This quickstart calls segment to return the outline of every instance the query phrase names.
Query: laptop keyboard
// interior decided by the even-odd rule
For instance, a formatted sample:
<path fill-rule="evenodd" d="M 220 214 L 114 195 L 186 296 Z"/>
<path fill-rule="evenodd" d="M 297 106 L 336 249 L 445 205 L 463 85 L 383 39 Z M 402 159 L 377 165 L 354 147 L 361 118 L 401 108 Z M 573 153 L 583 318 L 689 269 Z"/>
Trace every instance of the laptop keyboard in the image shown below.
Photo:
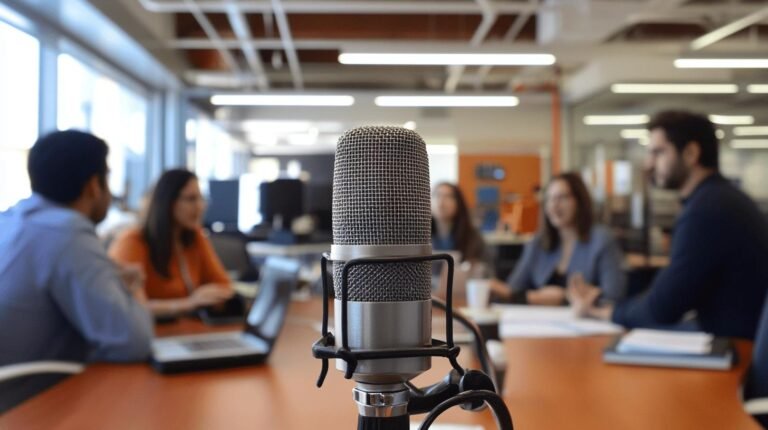
<path fill-rule="evenodd" d="M 211 340 L 197 341 L 191 341 L 182 343 L 183 346 L 190 351 L 194 352 L 199 351 L 204 351 L 221 349 L 240 348 L 247 346 L 240 341 L 235 339 L 209 339 Z"/>

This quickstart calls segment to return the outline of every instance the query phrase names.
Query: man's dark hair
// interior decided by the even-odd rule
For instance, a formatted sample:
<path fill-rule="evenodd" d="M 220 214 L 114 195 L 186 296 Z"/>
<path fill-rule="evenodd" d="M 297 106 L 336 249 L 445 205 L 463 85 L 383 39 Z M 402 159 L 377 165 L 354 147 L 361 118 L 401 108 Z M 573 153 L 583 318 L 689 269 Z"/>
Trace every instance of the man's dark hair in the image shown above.
<path fill-rule="evenodd" d="M 86 184 L 96 174 L 102 185 L 106 186 L 107 162 L 108 146 L 103 140 L 91 134 L 73 130 L 52 132 L 39 138 L 30 150 L 27 164 L 32 190 L 46 198 L 61 204 L 70 204 L 79 198 Z"/>
<path fill-rule="evenodd" d="M 664 131 L 668 139 L 676 148 L 680 154 L 689 142 L 697 142 L 701 150 L 699 164 L 707 168 L 718 169 L 718 142 L 714 124 L 704 115 L 681 110 L 669 110 L 656 113 L 647 126 L 648 130 L 659 128 Z"/>

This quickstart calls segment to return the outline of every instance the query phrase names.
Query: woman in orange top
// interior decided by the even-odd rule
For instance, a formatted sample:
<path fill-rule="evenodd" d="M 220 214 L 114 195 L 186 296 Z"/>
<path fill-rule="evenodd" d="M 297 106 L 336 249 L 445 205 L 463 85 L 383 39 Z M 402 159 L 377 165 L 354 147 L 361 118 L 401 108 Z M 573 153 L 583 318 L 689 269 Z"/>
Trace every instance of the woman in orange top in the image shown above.
<path fill-rule="evenodd" d="M 142 227 L 126 231 L 110 246 L 109 255 L 118 262 L 125 264 L 133 263 L 142 266 L 146 275 L 145 286 L 150 308 L 155 315 L 171 315 L 192 311 L 199 307 L 223 303 L 234 294 L 226 272 L 201 229 L 201 223 L 206 207 L 196 176 L 185 169 L 173 169 L 165 172 L 157 182 L 149 204 L 146 219 Z"/>

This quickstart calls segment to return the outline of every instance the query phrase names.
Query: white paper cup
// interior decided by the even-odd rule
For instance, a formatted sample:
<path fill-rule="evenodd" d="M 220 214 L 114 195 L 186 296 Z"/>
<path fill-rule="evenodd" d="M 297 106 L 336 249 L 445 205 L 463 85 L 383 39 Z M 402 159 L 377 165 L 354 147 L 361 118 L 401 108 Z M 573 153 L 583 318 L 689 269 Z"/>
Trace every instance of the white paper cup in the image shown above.
<path fill-rule="evenodd" d="M 467 281 L 466 291 L 467 293 L 467 307 L 474 309 L 484 309 L 488 307 L 491 289 L 490 280 L 484 279 L 471 279 Z"/>

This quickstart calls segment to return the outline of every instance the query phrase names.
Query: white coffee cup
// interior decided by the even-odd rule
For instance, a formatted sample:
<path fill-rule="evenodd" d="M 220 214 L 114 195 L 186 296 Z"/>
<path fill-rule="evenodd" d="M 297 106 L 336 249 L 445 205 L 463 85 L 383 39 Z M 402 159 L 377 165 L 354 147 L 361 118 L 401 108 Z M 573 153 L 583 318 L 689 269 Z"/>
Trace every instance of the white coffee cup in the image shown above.
<path fill-rule="evenodd" d="M 490 279 L 471 279 L 467 281 L 466 289 L 467 295 L 467 307 L 475 309 L 484 309 L 488 307 L 491 289 Z"/>

